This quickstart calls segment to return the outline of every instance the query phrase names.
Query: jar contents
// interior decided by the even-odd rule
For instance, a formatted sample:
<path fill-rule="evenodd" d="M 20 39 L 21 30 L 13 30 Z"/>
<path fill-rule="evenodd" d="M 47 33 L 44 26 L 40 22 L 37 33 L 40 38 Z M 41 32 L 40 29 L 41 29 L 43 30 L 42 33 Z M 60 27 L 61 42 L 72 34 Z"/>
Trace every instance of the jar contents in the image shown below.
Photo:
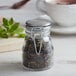
<path fill-rule="evenodd" d="M 37 27 L 36 25 L 34 29 L 34 27 L 30 27 L 29 24 L 26 29 L 26 43 L 23 48 L 23 65 L 30 70 L 44 70 L 48 69 L 52 66 L 53 62 L 52 61 L 53 53 L 53 49 L 52 45 L 51 40 L 49 29 L 45 30 L 42 31 L 42 29 L 41 29 L 41 31 L 40 30 L 41 27 L 39 26 L 40 27 L 38 29 L 38 25 Z M 43 28 L 47 28 L 46 27 L 50 28 L 50 26 L 43 27 L 43 25 L 42 28 Z M 32 33 L 31 35 L 31 31 L 29 31 L 33 28 Z M 47 32 L 47 34 L 44 33 Z M 40 24 L 42 23 L 38 24 L 41 25 Z"/>
<path fill-rule="evenodd" d="M 43 42 L 42 44 L 41 51 L 39 55 L 36 54 L 33 40 L 31 40 L 33 39 L 29 37 L 28 39 L 27 37 L 26 45 L 23 51 L 24 51 L 24 52 L 23 56 L 24 60 L 23 64 L 27 67 L 32 69 L 36 69 L 45 68 L 45 69 L 49 68 L 48 65 L 49 67 L 51 63 L 49 62 L 51 62 L 53 53 L 51 47 L 52 49 L 51 44 L 51 42 L 47 41 L 49 42 Z M 36 42 L 37 52 L 39 52 L 40 46 L 40 41 L 37 39 L 35 39 Z M 51 58 L 51 59 L 50 60 L 50 58 Z"/>

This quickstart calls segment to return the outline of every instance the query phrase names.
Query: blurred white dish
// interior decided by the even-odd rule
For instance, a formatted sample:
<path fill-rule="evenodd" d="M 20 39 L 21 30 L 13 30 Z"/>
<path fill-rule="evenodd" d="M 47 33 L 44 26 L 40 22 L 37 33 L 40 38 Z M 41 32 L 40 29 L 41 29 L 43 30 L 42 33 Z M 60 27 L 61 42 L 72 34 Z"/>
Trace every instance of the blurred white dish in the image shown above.
<path fill-rule="evenodd" d="M 76 34 L 76 26 L 68 26 L 70 27 L 62 26 L 64 27 L 60 26 L 56 26 L 56 24 L 54 25 L 52 25 L 51 31 L 55 33 L 62 34 Z M 40 18 L 48 19 L 50 22 L 51 20 L 47 15 L 43 15 L 39 17 L 42 17 Z"/>
<path fill-rule="evenodd" d="M 76 34 L 76 26 L 68 27 L 61 27 L 57 26 L 59 27 L 53 26 L 51 29 L 51 31 L 59 34 Z"/>
<path fill-rule="evenodd" d="M 37 9 L 43 13 L 44 13 L 50 17 L 51 19 L 52 17 L 52 20 L 56 23 L 61 26 L 66 26 L 70 27 L 71 26 L 75 26 L 76 24 L 76 4 L 67 4 L 69 5 L 65 4 L 58 4 L 54 2 L 53 2 L 50 0 L 37 0 L 36 7 L 37 5 Z M 43 6 L 45 6 L 45 8 L 44 8 L 41 6 L 40 6 L 43 2 Z M 57 26 L 57 25 L 56 24 L 56 26 Z"/>

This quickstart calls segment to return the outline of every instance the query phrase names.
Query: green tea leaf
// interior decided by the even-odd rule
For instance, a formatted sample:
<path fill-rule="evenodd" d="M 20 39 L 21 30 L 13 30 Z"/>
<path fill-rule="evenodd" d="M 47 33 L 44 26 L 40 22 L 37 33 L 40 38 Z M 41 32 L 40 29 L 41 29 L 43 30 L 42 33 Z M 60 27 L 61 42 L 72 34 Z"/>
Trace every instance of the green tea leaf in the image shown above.
<path fill-rule="evenodd" d="M 3 25 L 7 30 L 9 27 L 8 20 L 5 18 L 3 18 Z"/>
<path fill-rule="evenodd" d="M 0 34 L 2 32 L 2 28 L 0 26 Z"/>
<path fill-rule="evenodd" d="M 8 20 L 5 18 L 3 18 L 3 23 L 6 25 L 8 25 Z"/>
<path fill-rule="evenodd" d="M 1 27 L 0 28 L 0 34 L 4 32 L 5 31 L 6 33 L 6 30 Z"/>
<path fill-rule="evenodd" d="M 18 37 L 21 38 L 25 38 L 25 34 L 19 34 Z"/>
<path fill-rule="evenodd" d="M 10 33 L 15 31 L 19 26 L 19 23 L 16 23 L 12 25 L 9 31 Z"/>
<path fill-rule="evenodd" d="M 18 28 L 14 31 L 14 33 L 19 34 L 23 32 L 24 30 L 24 29 L 20 27 Z"/>
<path fill-rule="evenodd" d="M 12 17 L 9 21 L 9 25 L 12 25 L 14 21 Z"/>
<path fill-rule="evenodd" d="M 8 35 L 6 34 L 1 34 L 1 38 L 8 38 Z"/>
<path fill-rule="evenodd" d="M 7 32 L 6 31 L 2 31 L 2 33 L 0 33 L 0 37 L 3 38 L 8 38 Z"/>
<path fill-rule="evenodd" d="M 13 19 L 14 18 L 10 18 L 9 20 L 5 18 L 3 18 L 3 23 L 0 27 L 0 37 L 3 38 L 13 37 L 24 38 L 25 36 L 26 35 L 22 32 L 24 32 L 24 28 L 20 27 L 19 28 L 19 23 L 15 23 Z"/>

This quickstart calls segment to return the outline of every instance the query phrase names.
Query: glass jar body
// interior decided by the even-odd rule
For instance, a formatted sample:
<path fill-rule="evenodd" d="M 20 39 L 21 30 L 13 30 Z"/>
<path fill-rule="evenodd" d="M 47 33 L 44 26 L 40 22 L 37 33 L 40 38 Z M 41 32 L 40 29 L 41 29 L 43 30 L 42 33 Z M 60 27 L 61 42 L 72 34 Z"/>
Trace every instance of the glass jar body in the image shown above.
<path fill-rule="evenodd" d="M 42 38 L 40 37 L 36 37 L 35 40 L 35 44 L 33 38 L 31 38 L 31 36 L 26 35 L 25 45 L 23 47 L 23 64 L 26 69 L 36 71 L 46 70 L 50 68 L 53 64 L 53 48 L 51 40 L 51 37 L 49 36 L 43 36 Z M 36 42 L 36 47 L 35 45 Z M 41 50 L 40 48 L 41 46 Z M 37 52 L 36 50 L 37 48 Z"/>

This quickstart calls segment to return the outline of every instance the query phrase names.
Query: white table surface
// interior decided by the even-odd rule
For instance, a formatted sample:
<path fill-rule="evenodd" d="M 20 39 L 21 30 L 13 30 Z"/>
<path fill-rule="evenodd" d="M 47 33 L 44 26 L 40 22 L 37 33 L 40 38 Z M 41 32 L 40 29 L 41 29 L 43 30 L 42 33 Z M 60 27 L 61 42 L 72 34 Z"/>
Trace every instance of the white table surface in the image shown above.
<path fill-rule="evenodd" d="M 76 76 L 76 36 L 69 36 L 65 37 L 63 36 L 55 36 L 57 37 L 52 36 L 52 40 L 54 48 L 54 64 L 52 68 L 46 71 L 34 72 L 30 72 L 23 69 L 22 62 L 22 50 L 10 52 L 4 53 L 0 53 L 0 76 Z M 24 7 L 24 8 L 17 10 L 0 10 L 0 16 L 9 17 L 15 17 L 13 18 L 17 21 L 22 21 L 23 23 L 27 20 L 30 19 L 37 17 L 41 15 L 36 9 L 34 6 L 35 6 L 35 0 L 33 0 L 30 2 L 25 6 Z"/>

